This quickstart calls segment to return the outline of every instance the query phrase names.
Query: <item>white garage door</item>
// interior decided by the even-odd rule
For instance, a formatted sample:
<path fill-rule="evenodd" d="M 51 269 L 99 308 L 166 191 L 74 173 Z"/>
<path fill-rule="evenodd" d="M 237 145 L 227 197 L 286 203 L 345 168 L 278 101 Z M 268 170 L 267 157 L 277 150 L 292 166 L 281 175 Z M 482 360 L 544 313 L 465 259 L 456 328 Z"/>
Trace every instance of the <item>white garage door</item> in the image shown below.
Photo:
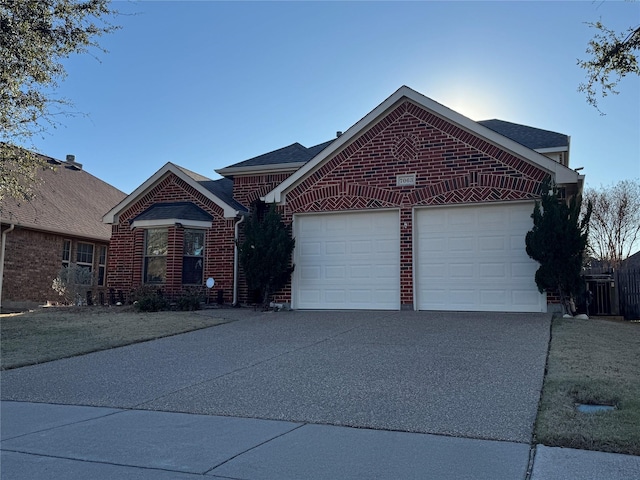
<path fill-rule="evenodd" d="M 294 259 L 295 265 L 293 280 L 293 307 L 300 309 L 375 309 L 396 310 L 400 308 L 399 227 L 398 211 L 379 211 L 375 212 L 297 215 L 294 219 L 296 243 Z"/>
<path fill-rule="evenodd" d="M 533 203 L 506 204 L 456 207 L 435 207 L 416 210 L 415 215 L 415 270 L 417 305 L 419 310 L 509 311 L 518 312 L 539 312 L 546 310 L 546 297 L 538 292 L 534 278 L 538 264 L 527 256 L 525 249 L 525 236 L 532 226 Z"/>

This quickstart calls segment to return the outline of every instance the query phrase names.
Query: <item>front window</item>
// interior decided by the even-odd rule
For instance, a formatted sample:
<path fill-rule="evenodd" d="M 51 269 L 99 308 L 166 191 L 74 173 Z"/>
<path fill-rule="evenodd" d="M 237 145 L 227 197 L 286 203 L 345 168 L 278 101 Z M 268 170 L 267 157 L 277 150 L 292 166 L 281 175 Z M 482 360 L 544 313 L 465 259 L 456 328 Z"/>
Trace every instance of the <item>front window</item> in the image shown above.
<path fill-rule="evenodd" d="M 189 285 L 201 285 L 203 281 L 204 238 L 205 234 L 204 230 L 185 229 L 184 234 L 183 266 L 182 271 L 182 283 Z"/>
<path fill-rule="evenodd" d="M 145 247 L 144 274 L 144 283 L 166 283 L 167 263 L 168 241 L 168 230 L 165 228 L 158 229 L 150 229 L 146 230 Z"/>
<path fill-rule="evenodd" d="M 66 238 L 63 242 L 62 259 L 62 266 L 65 267 L 69 267 L 70 260 L 71 256 L 71 240 L 66 240 Z"/>
<path fill-rule="evenodd" d="M 105 284 L 106 264 L 107 246 L 100 246 L 99 249 L 98 272 L 98 286 L 104 286 Z"/>
<path fill-rule="evenodd" d="M 93 272 L 93 263 L 94 245 L 85 243 L 77 243 L 76 262 L 79 267 L 84 269 L 89 272 Z M 91 278 L 88 274 L 86 278 Z"/>

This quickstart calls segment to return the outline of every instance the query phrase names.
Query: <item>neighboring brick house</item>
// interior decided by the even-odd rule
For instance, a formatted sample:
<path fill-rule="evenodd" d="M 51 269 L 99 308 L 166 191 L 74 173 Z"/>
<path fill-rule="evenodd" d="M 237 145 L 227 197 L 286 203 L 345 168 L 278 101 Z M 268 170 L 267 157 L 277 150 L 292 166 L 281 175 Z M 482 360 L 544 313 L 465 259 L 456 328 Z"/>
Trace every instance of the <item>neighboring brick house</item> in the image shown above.
<path fill-rule="evenodd" d="M 4 246 L 2 270 L 1 299 L 4 307 L 19 304 L 39 304 L 60 302 L 60 297 L 52 288 L 53 281 L 58 275 L 62 266 L 75 263 L 93 272 L 92 296 L 95 301 L 105 300 L 107 256 L 110 237 L 110 228 L 102 223 L 102 217 L 106 211 L 125 197 L 124 193 L 83 170 L 81 164 L 76 162 L 74 156 L 68 156 L 66 162 L 44 156 L 51 168 L 38 171 L 38 185 L 33 199 L 19 202 L 11 198 L 4 198 L 0 207 L 0 220 Z"/>
<path fill-rule="evenodd" d="M 187 283 L 201 284 L 212 275 L 226 302 L 247 302 L 235 259 L 234 240 L 242 228 L 242 218 L 254 204 L 278 203 L 286 222 L 292 222 L 296 245 L 293 261 L 295 265 L 292 281 L 276 298 L 299 309 L 373 309 L 545 311 L 546 296 L 538 293 L 533 276 L 538 265 L 525 254 L 524 237 L 532 225 L 530 216 L 544 179 L 553 180 L 568 197 L 581 191 L 584 178 L 569 168 L 569 136 L 498 120 L 475 122 L 404 86 L 334 140 L 307 149 L 298 143 L 216 171 L 225 178 L 214 181 L 169 163 L 105 216 L 104 221 L 112 224 L 112 253 L 107 284 L 126 292 L 147 282 L 175 294 Z M 185 242 L 186 235 L 205 247 L 195 256 L 192 241 Z M 202 269 L 192 272 L 194 260 L 202 259 Z M 179 208 L 184 208 L 184 214 L 173 214 Z"/>

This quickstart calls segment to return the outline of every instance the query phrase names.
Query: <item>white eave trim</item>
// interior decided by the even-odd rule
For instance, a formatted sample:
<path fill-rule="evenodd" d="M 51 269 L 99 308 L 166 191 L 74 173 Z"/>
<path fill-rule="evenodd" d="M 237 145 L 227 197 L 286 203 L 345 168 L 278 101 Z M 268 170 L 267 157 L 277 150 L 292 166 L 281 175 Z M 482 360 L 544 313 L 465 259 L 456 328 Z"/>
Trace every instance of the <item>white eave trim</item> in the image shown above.
<path fill-rule="evenodd" d="M 305 165 L 306 162 L 289 162 L 291 163 L 286 163 L 267 165 L 260 165 L 240 167 L 229 167 L 217 170 L 215 170 L 219 175 L 227 177 L 229 176 L 252 175 L 262 174 L 279 173 L 290 171 L 294 171 Z"/>
<path fill-rule="evenodd" d="M 547 148 L 535 149 L 536 152 L 543 154 L 559 152 L 566 152 L 570 151 L 568 146 L 564 146 L 562 147 L 551 147 Z"/>
<path fill-rule="evenodd" d="M 394 93 L 368 114 L 351 127 L 320 153 L 261 199 L 267 203 L 283 203 L 283 194 L 326 160 L 346 145 L 367 128 L 372 125 L 405 98 L 472 133 L 473 133 L 502 148 L 510 151 L 517 156 L 524 159 L 553 174 L 556 184 L 578 183 L 578 174 L 574 171 L 545 156 L 491 130 L 406 86 L 402 86 Z"/>
<path fill-rule="evenodd" d="M 103 216 L 102 223 L 113 224 L 118 223 L 118 215 L 124 210 L 132 205 L 142 196 L 147 192 L 168 173 L 172 173 L 195 189 L 204 196 L 223 209 L 225 218 L 235 218 L 240 212 L 219 198 L 181 170 L 181 169 L 170 161 L 159 170 L 117 205 Z"/>
<path fill-rule="evenodd" d="M 171 219 L 141 220 L 134 220 L 131 225 L 130 229 L 139 228 L 149 228 L 173 226 L 173 225 L 180 224 L 184 227 L 191 228 L 201 228 L 206 229 L 212 227 L 212 222 L 206 221 L 187 220 L 178 218 L 173 218 Z"/>

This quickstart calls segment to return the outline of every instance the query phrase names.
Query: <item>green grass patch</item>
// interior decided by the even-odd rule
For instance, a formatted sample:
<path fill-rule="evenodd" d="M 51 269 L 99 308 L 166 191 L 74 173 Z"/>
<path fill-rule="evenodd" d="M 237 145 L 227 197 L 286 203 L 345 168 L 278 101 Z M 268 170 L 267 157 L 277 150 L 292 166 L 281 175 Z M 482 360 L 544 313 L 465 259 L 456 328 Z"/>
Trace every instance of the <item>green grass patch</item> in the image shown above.
<path fill-rule="evenodd" d="M 40 363 L 159 338 L 226 323 L 228 320 L 194 312 L 158 312 L 150 313 L 138 312 L 126 307 L 53 307 L 15 314 L 0 315 L 0 366 L 2 370 Z"/>
<path fill-rule="evenodd" d="M 556 318 L 552 325 L 552 336 L 542 397 L 536 424 L 536 442 L 549 446 L 556 446 L 640 455 L 640 323 L 635 323 L 595 319 L 583 320 Z M 576 410 L 577 403 L 613 405 L 617 408 L 610 412 L 582 413 Z"/>

